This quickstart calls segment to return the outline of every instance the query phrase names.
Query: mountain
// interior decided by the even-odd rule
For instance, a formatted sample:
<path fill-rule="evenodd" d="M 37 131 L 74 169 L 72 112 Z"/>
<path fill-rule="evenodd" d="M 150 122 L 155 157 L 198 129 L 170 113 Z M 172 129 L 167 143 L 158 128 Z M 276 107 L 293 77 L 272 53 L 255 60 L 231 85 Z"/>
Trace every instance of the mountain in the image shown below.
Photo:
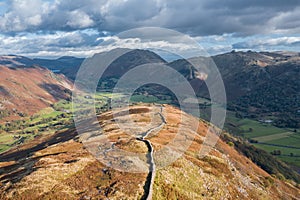
<path fill-rule="evenodd" d="M 234 51 L 227 53 L 210 57 L 216 65 L 223 79 L 228 100 L 234 100 L 254 90 L 260 86 L 275 79 L 278 75 L 284 76 L 288 79 L 297 75 L 299 63 L 300 63 L 300 54 L 296 53 L 292 54 L 261 52 L 260 53 L 251 51 L 245 52 L 237 52 Z M 196 79 L 196 73 L 200 73 L 187 61 L 194 63 L 200 63 L 203 65 L 208 65 L 212 61 L 208 58 L 204 57 L 196 57 L 186 60 L 182 60 L 182 59 L 171 62 L 169 65 L 181 73 L 186 77 L 190 77 L 190 79 Z M 207 95 L 204 90 L 203 94 Z"/>
<path fill-rule="evenodd" d="M 159 56 L 153 52 L 148 50 L 135 49 L 133 50 L 128 52 L 121 56 L 111 63 L 107 70 L 104 72 L 103 77 L 105 78 L 114 77 L 118 78 L 120 77 L 128 71 L 133 68 L 140 65 L 152 63 L 166 63 L 166 61 Z"/>
<path fill-rule="evenodd" d="M 260 52 L 262 53 L 252 52 L 233 52 L 233 53 L 217 56 L 213 58 L 219 68 L 223 78 L 229 100 L 229 108 L 238 112 L 243 116 L 255 118 L 263 118 L 268 115 L 272 114 L 275 118 L 274 125 L 281 127 L 300 128 L 300 116 L 298 112 L 300 105 L 300 84 L 299 80 L 300 72 L 300 57 L 299 53 L 289 54 L 279 52 L 277 53 Z"/>
<path fill-rule="evenodd" d="M 238 98 L 254 91 L 263 86 L 264 84 L 269 83 L 277 79 L 278 76 L 286 77 L 283 79 L 287 79 L 293 78 L 299 74 L 296 73 L 300 63 L 300 55 L 296 55 L 292 57 L 283 55 L 278 53 L 273 53 L 263 52 L 259 53 L 250 51 L 248 52 L 233 52 L 225 54 L 215 56 L 212 58 L 218 67 L 224 81 L 229 100 L 234 100 Z"/>
<path fill-rule="evenodd" d="M 78 58 L 70 56 L 65 56 L 57 59 L 43 59 L 37 58 L 33 59 L 33 62 L 38 65 L 45 67 L 57 73 L 61 73 L 63 74 L 71 80 L 73 80 L 76 78 L 76 74 L 80 66 L 84 59 L 85 58 Z"/>
<path fill-rule="evenodd" d="M 129 115 L 121 109 L 116 111 L 116 113 L 108 112 L 99 115 L 98 119 L 103 131 L 98 130 L 88 137 L 84 134 L 78 137 L 75 130 L 59 131 L 55 134 L 29 142 L 17 148 L 8 151 L 0 155 L 0 174 L 1 185 L 0 189 L 1 199 L 136 199 L 145 199 L 150 196 L 154 199 L 285 199 L 299 199 L 300 190 L 296 183 L 284 180 L 280 175 L 271 175 L 259 167 L 253 162 L 242 154 L 238 152 L 235 146 L 223 139 L 219 139 L 216 145 L 209 154 L 203 157 L 199 156 L 199 150 L 205 146 L 203 142 L 210 124 L 191 116 L 171 106 L 166 105 L 162 106 L 141 104 L 130 107 Z M 182 153 L 180 142 L 192 142 L 183 155 L 163 168 L 159 166 L 167 160 L 163 158 L 173 158 L 156 156 L 155 152 L 159 152 L 164 146 L 168 144 L 168 154 L 175 155 Z M 139 169 L 146 169 L 150 167 L 150 161 L 146 158 L 149 153 L 149 148 L 153 149 L 154 160 L 152 164 L 157 166 L 152 174 L 148 171 L 137 173 L 133 173 L 115 170 L 117 166 L 130 170 Z M 128 154 L 121 157 L 113 157 L 116 148 L 141 154 L 141 156 L 134 158 Z M 114 145 L 110 147 L 105 145 L 102 141 L 103 135 L 107 136 Z M 195 125 L 199 122 L 196 134 L 188 123 L 181 121 L 182 117 L 190 123 Z M 100 161 L 111 162 L 113 167 L 107 166 L 97 160 L 92 154 L 99 156 Z M 162 128 L 153 130 L 146 138 L 141 139 L 142 135 L 149 130 L 158 127 Z M 121 130 L 116 121 L 124 121 L 124 126 Z M 126 120 L 134 120 L 135 126 L 131 126 Z M 183 127 L 185 131 L 178 134 L 179 127 Z M 178 143 L 173 144 L 175 136 Z M 126 135 L 127 130 L 132 132 Z M 150 145 L 146 145 L 148 140 Z"/>
<path fill-rule="evenodd" d="M 12 62 L 6 66 L 0 65 L 0 120 L 2 121 L 16 119 L 22 117 L 31 115 L 39 111 L 43 108 L 47 107 L 61 99 L 70 99 L 70 91 L 72 87 L 71 83 L 65 76 L 52 73 L 51 71 L 45 68 L 35 66 L 31 67 L 20 66 L 19 63 Z M 15 64 L 15 66 L 11 65 Z"/>
<path fill-rule="evenodd" d="M 300 128 L 300 116 L 298 111 L 300 107 L 300 82 L 298 81 L 300 74 L 300 54 L 289 52 L 254 52 L 250 51 L 246 52 L 234 52 L 213 56 L 212 59 L 218 68 L 224 83 L 229 109 L 236 112 L 239 116 L 259 119 L 271 115 L 277 118 L 274 123 L 280 127 Z M 185 60 L 178 60 L 168 64 L 172 67 L 182 73 L 185 77 L 189 78 L 199 96 L 209 98 L 208 91 L 203 81 L 197 77 L 197 73 L 196 69 L 192 67 L 190 63 Z M 188 59 L 194 63 L 198 62 L 208 66 L 210 61 L 208 58 L 202 57 Z"/>

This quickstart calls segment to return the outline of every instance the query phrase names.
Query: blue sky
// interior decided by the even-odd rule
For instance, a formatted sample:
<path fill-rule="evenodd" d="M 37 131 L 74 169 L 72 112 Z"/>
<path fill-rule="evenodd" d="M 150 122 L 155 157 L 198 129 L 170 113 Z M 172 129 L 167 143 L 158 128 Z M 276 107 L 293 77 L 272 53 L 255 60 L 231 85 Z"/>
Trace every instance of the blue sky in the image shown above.
<path fill-rule="evenodd" d="M 211 54 L 218 54 L 234 50 L 277 51 L 281 50 L 288 51 L 300 51 L 300 0 L 294 0 L 251 0 L 247 1 L 235 0 L 191 0 L 187 1 L 179 0 L 90 0 L 83 1 L 78 0 L 1 0 L 0 5 L 0 54 L 16 54 L 34 57 L 55 57 L 70 55 L 84 57 L 100 51 L 110 50 L 99 45 L 104 41 L 116 40 L 116 34 L 129 29 L 148 26 L 161 27 L 171 29 L 189 35 Z M 144 47 L 143 40 L 118 40 L 118 45 L 122 45 Z M 167 45 L 171 48 L 177 49 L 180 45 L 166 44 L 167 39 L 156 45 Z"/>

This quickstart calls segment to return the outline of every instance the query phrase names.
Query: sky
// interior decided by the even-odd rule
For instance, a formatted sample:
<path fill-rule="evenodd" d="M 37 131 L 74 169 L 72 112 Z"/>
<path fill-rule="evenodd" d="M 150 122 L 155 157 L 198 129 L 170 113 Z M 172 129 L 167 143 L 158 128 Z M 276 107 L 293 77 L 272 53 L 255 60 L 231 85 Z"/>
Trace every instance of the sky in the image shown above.
<path fill-rule="evenodd" d="M 300 0 L 190 0 L 67 0 L 0 0 L 0 55 L 14 54 L 32 57 L 50 57 L 71 56 L 86 57 L 100 51 L 109 50 L 117 45 L 110 45 L 110 41 L 116 41 L 120 47 L 143 47 L 149 45 L 139 38 L 119 38 L 117 34 L 130 29 L 144 27 L 159 27 L 171 29 L 187 35 L 197 42 L 211 55 L 219 54 L 233 50 L 242 51 L 250 50 L 259 51 L 300 51 Z M 154 43 L 158 48 L 167 46 L 175 51 L 184 44 L 169 43 L 167 40 Z M 109 46 L 104 47 L 107 42 Z"/>

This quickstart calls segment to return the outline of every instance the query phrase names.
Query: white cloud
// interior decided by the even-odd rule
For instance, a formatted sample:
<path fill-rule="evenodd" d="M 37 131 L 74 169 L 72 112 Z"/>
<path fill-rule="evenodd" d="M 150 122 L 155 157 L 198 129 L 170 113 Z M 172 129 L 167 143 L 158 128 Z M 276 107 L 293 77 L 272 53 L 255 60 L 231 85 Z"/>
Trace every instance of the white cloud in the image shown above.
<path fill-rule="evenodd" d="M 30 28 L 36 27 L 42 24 L 43 20 L 41 15 L 47 15 L 47 12 L 49 4 L 40 0 L 13 0 L 10 5 L 10 7 L 6 13 L 2 16 L 0 16 L 0 28 L 2 31 L 9 32 L 20 31 L 24 31 Z"/>
<path fill-rule="evenodd" d="M 36 26 L 40 25 L 42 21 L 41 16 L 42 15 L 34 15 L 36 16 L 32 16 L 27 19 L 29 25 Z"/>
<path fill-rule="evenodd" d="M 281 37 L 279 38 L 273 38 L 263 41 L 265 40 L 261 40 L 257 43 L 259 44 L 266 45 L 289 45 L 294 44 L 298 42 L 300 42 L 300 37 Z"/>
<path fill-rule="evenodd" d="M 277 35 L 262 35 L 264 36 L 259 35 L 255 37 L 247 38 L 242 41 L 232 44 L 232 48 L 234 49 L 241 50 L 246 50 L 267 51 L 291 51 L 300 52 L 300 36 L 299 34 L 291 36 L 288 36 L 281 34 Z"/>
<path fill-rule="evenodd" d="M 71 27 L 74 28 L 86 28 L 92 26 L 94 23 L 94 21 L 85 13 L 79 10 L 74 10 L 69 13 L 69 19 L 66 25 Z"/>

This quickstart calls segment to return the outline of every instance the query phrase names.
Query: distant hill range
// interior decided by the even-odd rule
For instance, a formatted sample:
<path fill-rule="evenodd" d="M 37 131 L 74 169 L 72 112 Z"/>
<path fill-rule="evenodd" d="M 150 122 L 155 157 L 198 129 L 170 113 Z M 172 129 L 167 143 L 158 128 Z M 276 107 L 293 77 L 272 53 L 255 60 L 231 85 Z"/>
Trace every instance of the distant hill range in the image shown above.
<path fill-rule="evenodd" d="M 53 71 L 53 72 L 65 74 L 68 78 L 72 80 L 75 79 L 77 71 L 79 68 L 84 59 L 85 58 L 78 58 L 70 56 L 67 56 L 61 57 L 57 59 L 43 59 L 39 58 L 31 59 L 23 56 L 9 55 L 7 56 L 0 56 L 0 65 L 4 65 L 8 67 L 32 66 L 36 65 L 45 67 Z"/>
<path fill-rule="evenodd" d="M 269 115 L 275 116 L 274 123 L 280 127 L 300 128 L 300 114 L 300 54 L 295 52 L 237 52 L 233 51 L 228 53 L 217 55 L 212 57 L 222 76 L 226 90 L 228 102 L 228 108 L 236 113 L 238 117 L 265 118 Z M 178 71 L 186 77 L 191 83 L 199 96 L 210 98 L 203 80 L 206 73 L 199 72 L 186 60 L 178 60 L 168 63 L 158 55 L 148 50 L 133 50 L 114 61 L 105 73 L 104 78 L 107 82 L 106 87 L 114 87 L 111 78 L 118 78 L 127 71 L 136 66 L 143 64 L 160 62 L 165 63 Z M 2 56 L 0 59 L 0 64 L 11 67 L 20 66 L 27 66 L 38 65 L 43 66 L 57 73 L 62 73 L 71 80 L 74 80 L 77 72 L 83 60 L 82 58 L 68 57 L 62 57 L 54 60 L 46 59 L 31 59 L 19 56 Z M 194 63 L 209 63 L 210 59 L 203 57 L 196 57 L 188 59 Z"/>

